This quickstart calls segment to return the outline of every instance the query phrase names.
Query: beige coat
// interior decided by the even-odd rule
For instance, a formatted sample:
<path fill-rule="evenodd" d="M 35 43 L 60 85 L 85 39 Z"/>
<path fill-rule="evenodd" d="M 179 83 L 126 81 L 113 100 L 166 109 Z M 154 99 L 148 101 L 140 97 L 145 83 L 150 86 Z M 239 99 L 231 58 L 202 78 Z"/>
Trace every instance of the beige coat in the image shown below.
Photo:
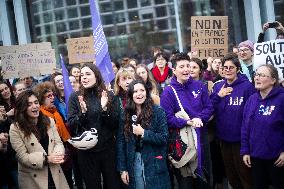
<path fill-rule="evenodd" d="M 12 124 L 9 131 L 10 139 L 13 148 L 16 152 L 16 154 L 18 161 L 18 173 L 19 189 L 48 189 L 48 167 L 44 165 L 44 155 L 47 154 L 38 140 L 33 133 L 30 137 L 24 137 L 24 133 L 14 124 Z M 49 141 L 48 150 L 48 154 L 57 153 L 64 154 L 64 147 L 56 129 L 55 124 L 53 119 L 51 119 L 51 126 L 48 130 Z M 49 164 L 50 170 L 55 184 L 57 189 L 69 189 L 66 179 L 60 165 L 56 164 Z"/>

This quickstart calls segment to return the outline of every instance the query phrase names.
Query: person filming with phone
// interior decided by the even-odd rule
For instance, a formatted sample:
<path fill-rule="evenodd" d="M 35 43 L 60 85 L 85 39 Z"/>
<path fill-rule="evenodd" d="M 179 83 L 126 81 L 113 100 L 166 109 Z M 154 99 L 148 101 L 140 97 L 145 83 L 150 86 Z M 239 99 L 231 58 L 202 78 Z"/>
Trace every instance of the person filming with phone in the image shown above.
<path fill-rule="evenodd" d="M 274 22 L 270 22 L 264 23 L 263 28 L 263 32 L 262 32 L 259 34 L 257 43 L 261 43 L 265 41 L 264 40 L 265 32 L 270 28 L 274 28 L 276 30 L 277 34 L 276 39 L 284 39 L 284 28 L 282 24 L 280 22 L 276 21 Z"/>

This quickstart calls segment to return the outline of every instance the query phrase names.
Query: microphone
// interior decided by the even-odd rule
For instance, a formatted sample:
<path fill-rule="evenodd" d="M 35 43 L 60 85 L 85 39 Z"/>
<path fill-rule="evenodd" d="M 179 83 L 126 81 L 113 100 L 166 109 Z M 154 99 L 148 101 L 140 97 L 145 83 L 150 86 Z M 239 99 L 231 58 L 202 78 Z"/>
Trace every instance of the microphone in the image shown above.
<path fill-rule="evenodd" d="M 132 121 L 132 126 L 136 126 L 137 116 L 138 115 L 132 115 L 131 119 Z"/>

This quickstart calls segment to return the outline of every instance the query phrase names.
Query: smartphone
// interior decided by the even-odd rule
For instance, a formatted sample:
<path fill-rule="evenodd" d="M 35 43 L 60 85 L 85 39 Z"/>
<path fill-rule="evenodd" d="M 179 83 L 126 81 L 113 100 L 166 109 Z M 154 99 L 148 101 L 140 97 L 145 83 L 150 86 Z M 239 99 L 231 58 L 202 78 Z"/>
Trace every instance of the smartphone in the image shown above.
<path fill-rule="evenodd" d="M 279 23 L 275 22 L 271 22 L 273 23 L 269 23 L 269 28 L 275 28 L 279 26 Z"/>

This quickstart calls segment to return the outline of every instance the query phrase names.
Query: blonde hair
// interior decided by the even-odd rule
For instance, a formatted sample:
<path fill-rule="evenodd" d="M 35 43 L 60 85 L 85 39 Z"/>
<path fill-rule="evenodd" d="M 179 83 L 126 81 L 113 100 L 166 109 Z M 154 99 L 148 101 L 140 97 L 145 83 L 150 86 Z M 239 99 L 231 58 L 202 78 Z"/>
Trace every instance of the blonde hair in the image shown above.
<path fill-rule="evenodd" d="M 115 95 L 119 95 L 120 90 L 124 90 L 119 86 L 119 79 L 122 77 L 130 77 L 134 80 L 135 79 L 133 75 L 134 74 L 128 73 L 130 72 L 123 68 L 120 68 L 117 73 L 115 78 L 114 89 L 114 93 Z"/>

